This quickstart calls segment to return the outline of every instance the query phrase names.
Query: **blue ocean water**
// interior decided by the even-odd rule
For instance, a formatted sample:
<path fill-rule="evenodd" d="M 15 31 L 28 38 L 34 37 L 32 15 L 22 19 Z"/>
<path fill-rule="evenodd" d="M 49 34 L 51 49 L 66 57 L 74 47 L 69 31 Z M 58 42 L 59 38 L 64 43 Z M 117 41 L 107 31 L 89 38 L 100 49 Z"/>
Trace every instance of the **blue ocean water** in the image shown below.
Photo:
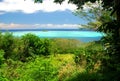
<path fill-rule="evenodd" d="M 62 38 L 75 39 L 79 40 L 83 42 L 88 42 L 93 41 L 100 40 L 100 39 L 103 35 L 103 33 L 92 31 L 83 31 L 85 30 L 81 31 L 64 31 L 66 30 L 60 31 L 43 31 L 37 30 L 39 31 L 35 30 L 37 31 L 32 30 L 34 31 L 31 30 L 27 31 L 23 30 L 25 31 L 20 31 L 16 30 L 18 31 L 10 31 L 8 32 L 12 32 L 14 36 L 15 36 L 19 37 L 28 33 L 31 33 L 42 38 Z"/>

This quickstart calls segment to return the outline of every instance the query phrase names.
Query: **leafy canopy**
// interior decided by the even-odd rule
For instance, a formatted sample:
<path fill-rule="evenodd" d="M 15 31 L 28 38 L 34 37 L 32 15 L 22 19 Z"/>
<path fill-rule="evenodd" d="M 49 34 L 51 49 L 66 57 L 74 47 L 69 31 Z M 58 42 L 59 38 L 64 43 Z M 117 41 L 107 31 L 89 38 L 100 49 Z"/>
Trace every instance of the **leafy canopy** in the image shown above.
<path fill-rule="evenodd" d="M 101 1 L 99 0 L 68 0 L 68 3 L 70 3 L 74 4 L 78 6 L 78 8 L 81 8 L 83 4 L 84 5 L 86 2 L 90 2 L 93 3 L 97 1 Z M 113 7 L 114 1 L 115 0 L 102 0 L 103 7 L 108 8 L 109 8 Z M 66 1 L 64 0 L 54 0 L 55 4 L 56 3 L 62 4 L 62 2 Z M 39 2 L 37 3 L 42 3 L 44 1 L 42 0 L 34 0 L 35 3 Z"/>

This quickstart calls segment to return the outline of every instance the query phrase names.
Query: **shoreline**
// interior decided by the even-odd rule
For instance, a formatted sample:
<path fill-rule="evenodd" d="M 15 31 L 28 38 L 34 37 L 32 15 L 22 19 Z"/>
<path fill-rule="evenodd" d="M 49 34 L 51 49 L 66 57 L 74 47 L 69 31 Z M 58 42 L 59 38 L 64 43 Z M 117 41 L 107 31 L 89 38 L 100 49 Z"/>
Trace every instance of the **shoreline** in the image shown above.
<path fill-rule="evenodd" d="M 0 29 L 0 31 L 4 32 L 8 31 L 12 32 L 13 31 L 95 31 L 91 29 L 82 28 L 78 28 L 80 29 Z"/>

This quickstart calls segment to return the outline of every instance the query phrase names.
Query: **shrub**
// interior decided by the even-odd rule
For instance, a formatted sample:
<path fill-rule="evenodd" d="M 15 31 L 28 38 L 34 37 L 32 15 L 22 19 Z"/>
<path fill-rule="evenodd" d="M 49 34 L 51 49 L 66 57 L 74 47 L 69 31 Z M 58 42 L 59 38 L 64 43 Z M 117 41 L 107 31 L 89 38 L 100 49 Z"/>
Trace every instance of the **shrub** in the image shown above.
<path fill-rule="evenodd" d="M 88 43 L 85 47 L 80 47 L 80 48 L 76 50 L 74 54 L 75 54 L 75 58 L 73 59 L 75 59 L 75 63 L 84 67 L 89 71 L 91 70 L 92 71 L 99 70 L 101 61 L 103 57 L 103 50 L 102 45 L 98 42 L 90 42 L 92 43 Z"/>
<path fill-rule="evenodd" d="M 52 54 L 51 53 L 51 41 L 48 39 L 41 39 L 35 35 L 31 34 L 27 34 L 23 36 L 21 40 L 23 41 L 23 48 L 24 46 L 23 53 L 24 55 L 22 56 L 27 57 L 35 55 L 46 55 L 44 56 Z"/>
<path fill-rule="evenodd" d="M 77 73 L 75 74 L 71 77 L 66 80 L 67 81 L 103 81 L 102 78 L 102 76 L 96 73 L 91 73 L 83 72 L 81 73 Z"/>
<path fill-rule="evenodd" d="M 39 41 L 39 37 L 38 37 L 34 35 L 29 33 L 30 34 L 27 34 L 23 36 L 22 36 L 21 40 L 23 41 L 23 47 L 24 47 L 23 51 L 24 57 L 28 57 L 33 55 L 34 53 L 35 55 L 35 51 L 36 47 L 35 49 L 35 43 Z"/>
<path fill-rule="evenodd" d="M 14 44 L 14 35 L 13 37 L 12 33 L 10 33 L 6 32 L 6 34 L 5 32 L 3 36 L 1 33 L 0 38 L 1 40 L 0 45 L 0 49 L 4 50 L 5 54 L 4 55 L 5 59 L 11 58 L 12 54 L 13 54 Z"/>
<path fill-rule="evenodd" d="M 60 38 L 56 39 L 51 40 L 53 41 L 53 45 L 52 45 L 54 50 L 52 50 L 56 53 L 64 54 L 67 53 L 74 53 L 74 50 L 78 48 L 81 43 L 79 40 L 69 39 L 65 39 Z"/>
<path fill-rule="evenodd" d="M 0 50 L 0 68 L 2 64 L 3 64 L 5 59 L 4 58 L 4 50 Z"/>

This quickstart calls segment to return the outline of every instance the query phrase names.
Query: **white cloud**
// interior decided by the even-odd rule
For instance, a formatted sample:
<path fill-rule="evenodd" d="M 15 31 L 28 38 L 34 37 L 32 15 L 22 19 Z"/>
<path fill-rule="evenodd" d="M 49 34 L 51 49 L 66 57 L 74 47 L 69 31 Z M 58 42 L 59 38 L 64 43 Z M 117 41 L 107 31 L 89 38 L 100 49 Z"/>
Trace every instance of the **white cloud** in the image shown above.
<path fill-rule="evenodd" d="M 75 10 L 76 8 L 76 6 L 72 4 L 68 4 L 68 2 L 67 1 L 63 2 L 64 3 L 60 5 L 60 4 L 53 3 L 53 0 L 44 0 L 42 4 L 40 3 L 34 3 L 34 0 L 2 0 L 4 1 L 0 2 L 0 11 L 9 12 L 15 12 L 20 11 L 24 13 L 29 13 L 27 14 L 32 13 L 34 13 L 38 11 L 49 12 L 59 11 L 70 10 Z"/>
<path fill-rule="evenodd" d="M 50 28 L 53 29 L 51 28 L 56 29 L 77 29 L 81 26 L 77 24 L 35 24 L 34 27 L 39 28 Z"/>
<path fill-rule="evenodd" d="M 19 24 L 9 23 L 11 24 L 0 23 L 0 29 L 8 29 L 21 28 L 25 28 L 26 26 L 26 28 L 30 26 L 26 24 Z"/>
<path fill-rule="evenodd" d="M 51 29 L 77 29 L 81 27 L 81 25 L 75 24 L 18 24 L 12 23 L 8 24 L 4 23 L 0 23 L 0 29 L 46 29 L 50 28 Z"/>

